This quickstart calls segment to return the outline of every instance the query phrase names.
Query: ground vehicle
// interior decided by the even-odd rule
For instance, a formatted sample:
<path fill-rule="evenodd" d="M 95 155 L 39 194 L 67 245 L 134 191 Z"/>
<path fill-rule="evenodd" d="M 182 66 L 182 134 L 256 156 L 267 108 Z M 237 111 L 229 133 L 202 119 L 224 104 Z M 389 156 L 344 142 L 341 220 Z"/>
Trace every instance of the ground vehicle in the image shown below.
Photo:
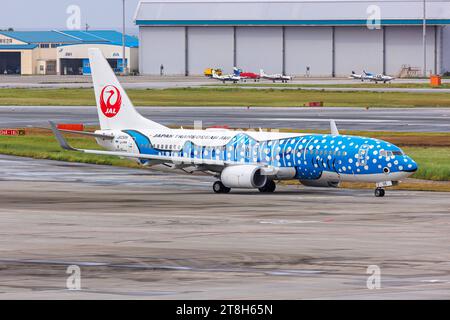
<path fill-rule="evenodd" d="M 208 68 L 204 70 L 204 75 L 208 77 L 212 77 L 213 76 L 213 72 L 214 70 L 216 74 L 220 76 L 222 75 L 222 70 L 218 68 Z"/>

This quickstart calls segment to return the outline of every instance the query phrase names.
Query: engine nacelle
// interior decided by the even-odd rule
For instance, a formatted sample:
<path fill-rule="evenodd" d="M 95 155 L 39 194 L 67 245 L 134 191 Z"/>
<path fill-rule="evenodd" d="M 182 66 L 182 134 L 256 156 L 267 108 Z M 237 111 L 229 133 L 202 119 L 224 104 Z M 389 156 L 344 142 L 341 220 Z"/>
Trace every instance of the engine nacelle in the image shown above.
<path fill-rule="evenodd" d="M 339 187 L 340 183 L 340 178 L 338 174 L 337 173 L 329 172 L 325 172 L 325 171 L 321 173 L 320 178 L 316 179 L 302 179 L 298 180 L 304 185 L 307 186 L 316 187 L 335 188 Z"/>
<path fill-rule="evenodd" d="M 339 187 L 340 182 L 335 180 L 330 180 L 319 178 L 321 179 L 313 180 L 300 180 L 301 183 L 306 186 L 316 187 L 335 188 Z"/>
<path fill-rule="evenodd" d="M 267 176 L 262 174 L 263 173 L 261 168 L 257 166 L 249 165 L 238 165 L 234 166 L 230 166 L 223 169 L 221 175 L 221 180 L 223 184 L 227 187 L 232 188 L 245 188 L 250 189 L 263 187 L 267 181 Z"/>

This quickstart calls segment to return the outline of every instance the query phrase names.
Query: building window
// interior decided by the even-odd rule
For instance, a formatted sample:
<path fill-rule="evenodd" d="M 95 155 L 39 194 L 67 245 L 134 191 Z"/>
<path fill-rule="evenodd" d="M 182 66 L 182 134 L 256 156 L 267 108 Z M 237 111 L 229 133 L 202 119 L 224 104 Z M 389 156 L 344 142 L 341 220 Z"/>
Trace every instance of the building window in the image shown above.
<path fill-rule="evenodd" d="M 51 48 L 57 48 L 59 45 L 60 44 L 51 44 Z"/>
<path fill-rule="evenodd" d="M 40 46 L 40 48 L 48 48 L 51 46 L 47 43 L 41 43 Z"/>

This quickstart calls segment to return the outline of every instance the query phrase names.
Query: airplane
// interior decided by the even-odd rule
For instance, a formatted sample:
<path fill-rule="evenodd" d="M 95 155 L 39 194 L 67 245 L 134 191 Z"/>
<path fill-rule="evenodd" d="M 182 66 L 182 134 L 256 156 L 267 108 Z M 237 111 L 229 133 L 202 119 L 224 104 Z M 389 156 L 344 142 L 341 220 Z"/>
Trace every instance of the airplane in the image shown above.
<path fill-rule="evenodd" d="M 50 121 L 51 128 L 62 149 L 98 155 L 113 156 L 132 159 L 143 166 L 151 167 L 164 166 L 181 173 L 204 173 L 216 178 L 212 186 L 215 193 L 228 193 L 232 188 L 258 190 L 263 193 L 275 192 L 276 186 L 275 181 L 293 179 L 299 180 L 303 185 L 315 187 L 338 187 L 342 181 L 366 182 L 375 184 L 375 197 L 385 196 L 385 188 L 396 184 L 414 173 L 418 167 L 415 161 L 396 146 L 388 142 L 373 138 L 340 134 L 334 121 L 330 120 L 331 134 L 303 133 L 288 133 L 260 131 L 236 131 L 223 128 L 213 128 L 204 130 L 172 129 L 144 117 L 137 112 L 100 50 L 96 49 L 88 49 L 100 126 L 100 130 L 93 132 L 82 132 L 58 129 L 54 123 Z M 64 132 L 76 133 L 95 138 L 98 144 L 106 150 L 78 149 L 69 145 L 63 135 Z"/>
<path fill-rule="evenodd" d="M 286 83 L 291 80 L 292 80 L 292 76 L 289 76 L 281 74 L 275 74 L 269 75 L 265 73 L 263 69 L 261 69 L 260 72 L 260 78 L 271 80 L 275 83 L 277 81 L 281 81 L 282 83 Z"/>
<path fill-rule="evenodd" d="M 240 76 L 242 81 L 246 82 L 246 80 L 253 80 L 256 82 L 260 79 L 260 75 L 257 74 L 252 72 L 243 72 L 242 69 L 236 68 L 235 66 L 234 71 L 234 75 L 239 76 Z"/>
<path fill-rule="evenodd" d="M 215 79 L 223 82 L 224 83 L 228 81 L 231 82 L 236 83 L 240 81 L 241 79 L 241 77 L 240 76 L 235 74 L 225 75 L 218 75 L 214 69 L 212 71 L 212 79 Z"/>
<path fill-rule="evenodd" d="M 359 80 L 364 81 L 365 77 L 365 75 L 363 74 L 356 74 L 355 71 L 352 71 L 352 73 L 350 77 L 351 78 Z"/>
<path fill-rule="evenodd" d="M 391 81 L 395 79 L 394 77 L 389 76 L 381 74 L 377 74 L 375 75 L 371 73 L 367 73 L 364 71 L 365 72 L 367 76 L 370 81 L 374 81 L 376 83 L 381 82 L 386 83 Z"/>
<path fill-rule="evenodd" d="M 366 80 L 372 81 L 376 83 L 381 82 L 386 83 L 396 79 L 393 77 L 381 74 L 374 74 L 369 72 L 363 71 L 363 74 L 356 74 L 353 70 L 352 73 L 350 77 L 351 78 L 363 81 Z"/>

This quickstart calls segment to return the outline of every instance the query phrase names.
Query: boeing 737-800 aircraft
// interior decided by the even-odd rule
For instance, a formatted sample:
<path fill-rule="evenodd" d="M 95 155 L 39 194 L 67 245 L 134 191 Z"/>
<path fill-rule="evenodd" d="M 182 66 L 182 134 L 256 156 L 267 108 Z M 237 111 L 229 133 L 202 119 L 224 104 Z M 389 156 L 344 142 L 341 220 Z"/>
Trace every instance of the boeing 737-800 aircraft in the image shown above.
<path fill-rule="evenodd" d="M 80 133 L 95 138 L 99 144 L 107 150 L 95 150 L 75 149 L 68 144 L 60 132 L 52 122 L 52 129 L 62 148 L 91 154 L 110 155 L 133 159 L 145 166 L 161 164 L 186 172 L 198 171 L 209 174 L 217 178 L 212 190 L 217 193 L 227 193 L 232 188 L 258 189 L 262 192 L 273 192 L 276 186 L 274 181 L 288 179 L 298 179 L 303 185 L 321 187 L 337 187 L 341 181 L 371 182 L 376 185 L 375 196 L 384 196 L 384 188 L 393 185 L 417 171 L 417 164 L 397 146 L 381 140 L 356 136 L 340 135 L 334 121 L 331 121 L 331 134 L 319 134 L 237 131 L 220 129 L 200 130 L 171 129 L 143 117 L 137 112 L 99 49 L 89 49 L 89 55 L 101 130 Z"/>

